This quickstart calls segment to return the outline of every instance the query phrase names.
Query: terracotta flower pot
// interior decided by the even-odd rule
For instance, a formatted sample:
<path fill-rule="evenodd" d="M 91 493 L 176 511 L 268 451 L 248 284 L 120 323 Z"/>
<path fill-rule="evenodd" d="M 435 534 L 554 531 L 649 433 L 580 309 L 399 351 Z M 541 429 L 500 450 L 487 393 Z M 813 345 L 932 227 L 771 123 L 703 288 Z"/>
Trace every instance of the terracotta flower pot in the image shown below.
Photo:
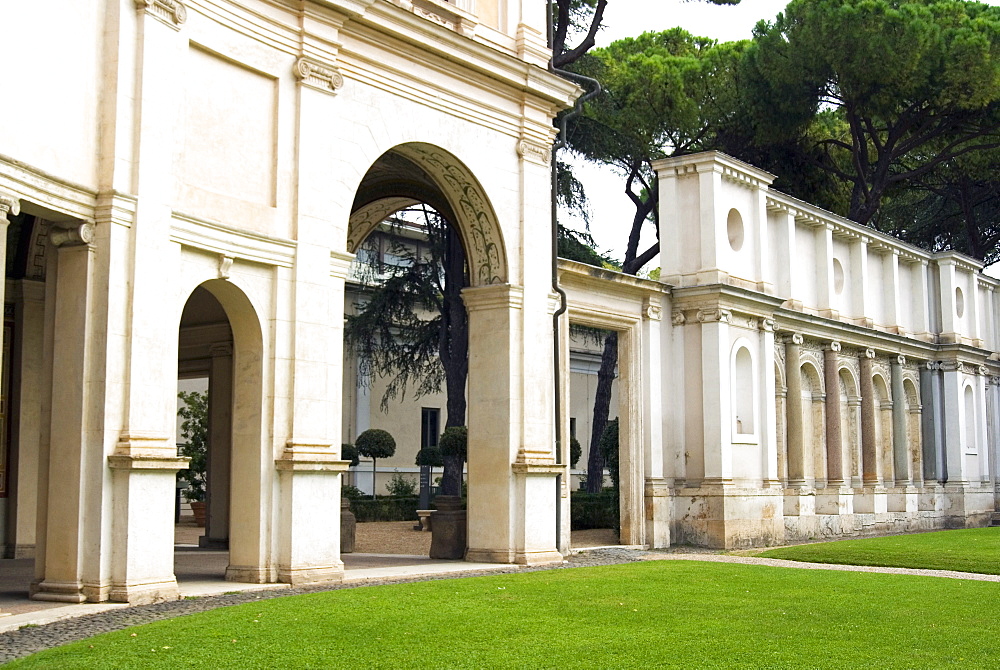
<path fill-rule="evenodd" d="M 206 527 L 206 503 L 199 501 L 192 501 L 190 504 L 197 527 Z"/>

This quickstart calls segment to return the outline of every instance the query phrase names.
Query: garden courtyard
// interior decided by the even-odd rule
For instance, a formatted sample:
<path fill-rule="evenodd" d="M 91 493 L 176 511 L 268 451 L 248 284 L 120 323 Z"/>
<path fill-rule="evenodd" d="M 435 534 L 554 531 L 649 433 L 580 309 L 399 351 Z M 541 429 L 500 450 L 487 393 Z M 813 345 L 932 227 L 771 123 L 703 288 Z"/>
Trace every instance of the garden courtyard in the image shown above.
<path fill-rule="evenodd" d="M 756 552 L 719 553 L 649 552 L 617 548 L 578 553 L 569 563 L 574 569 L 522 570 L 458 579 L 435 579 L 315 592 L 291 597 L 274 597 L 278 592 L 242 593 L 243 603 L 234 595 L 187 603 L 201 612 L 155 621 L 157 605 L 116 610 L 135 613 L 132 622 L 153 622 L 87 638 L 12 662 L 10 668 L 359 667 L 563 667 L 584 663 L 592 667 L 863 667 L 997 667 L 1000 653 L 995 642 L 1000 626 L 992 614 L 1000 605 L 1000 527 L 809 544 Z M 17 645 L 20 636 L 44 638 L 46 630 L 65 622 L 0 635 L 0 652 Z M 104 622 L 93 630 L 109 630 L 124 624 Z"/>

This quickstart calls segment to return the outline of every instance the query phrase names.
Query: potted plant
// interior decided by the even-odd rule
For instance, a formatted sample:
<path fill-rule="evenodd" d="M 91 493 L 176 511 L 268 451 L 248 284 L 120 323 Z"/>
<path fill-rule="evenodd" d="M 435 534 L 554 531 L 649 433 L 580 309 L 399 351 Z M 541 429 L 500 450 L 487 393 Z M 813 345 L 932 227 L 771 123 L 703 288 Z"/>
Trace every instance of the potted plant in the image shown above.
<path fill-rule="evenodd" d="M 208 392 L 178 392 L 178 397 L 182 402 L 177 415 L 182 419 L 181 428 L 182 441 L 179 445 L 180 456 L 190 458 L 188 468 L 179 472 L 177 477 L 185 484 L 184 495 L 190 503 L 197 525 L 203 528 L 206 524 L 206 511 L 205 507 L 207 472 L 208 438 Z"/>
<path fill-rule="evenodd" d="M 356 517 L 350 508 L 350 497 L 344 494 L 344 489 L 354 489 L 354 487 L 342 487 L 341 507 L 340 542 L 341 553 L 353 553 L 356 539 Z M 341 459 L 350 462 L 351 467 L 357 466 L 359 462 L 358 451 L 354 445 L 345 442 L 342 446 Z"/>
<path fill-rule="evenodd" d="M 432 542 L 429 557 L 439 559 L 463 559 L 467 542 L 467 514 L 463 506 L 461 490 L 452 490 L 459 481 L 451 483 L 452 488 L 445 489 L 442 495 L 438 495 L 434 502 L 436 509 L 431 515 Z M 445 429 L 439 440 L 438 447 L 444 459 L 454 459 L 460 464 L 465 462 L 467 455 L 467 428 L 463 426 L 453 426 Z"/>

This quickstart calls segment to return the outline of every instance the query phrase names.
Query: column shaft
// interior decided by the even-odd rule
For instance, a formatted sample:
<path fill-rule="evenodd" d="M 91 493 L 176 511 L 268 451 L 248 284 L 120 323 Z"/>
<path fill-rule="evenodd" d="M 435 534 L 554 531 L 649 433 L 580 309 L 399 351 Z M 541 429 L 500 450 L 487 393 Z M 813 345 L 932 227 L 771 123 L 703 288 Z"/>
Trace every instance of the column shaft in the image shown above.
<path fill-rule="evenodd" d="M 785 360 L 787 393 L 786 397 L 787 477 L 789 485 L 800 486 L 804 485 L 803 430 L 801 379 L 800 364 L 800 345 L 802 338 L 798 335 L 793 335 L 785 344 Z"/>
<path fill-rule="evenodd" d="M 838 364 L 838 359 L 840 347 L 838 343 L 834 343 L 824 351 L 824 371 L 826 394 L 826 434 L 827 456 L 827 486 L 838 486 L 843 484 L 842 408 L 839 385 Z"/>

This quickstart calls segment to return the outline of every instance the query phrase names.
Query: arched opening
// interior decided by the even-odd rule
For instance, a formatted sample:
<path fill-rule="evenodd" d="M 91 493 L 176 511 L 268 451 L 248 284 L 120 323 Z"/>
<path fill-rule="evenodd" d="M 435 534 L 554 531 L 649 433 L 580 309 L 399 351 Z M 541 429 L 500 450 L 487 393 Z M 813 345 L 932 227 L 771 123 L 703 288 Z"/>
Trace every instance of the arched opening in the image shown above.
<path fill-rule="evenodd" d="M 913 380 L 905 378 L 903 382 L 904 396 L 906 404 L 907 447 L 908 451 L 909 471 L 910 480 L 918 485 L 922 484 L 922 433 L 921 429 L 922 409 L 917 388 Z"/>
<path fill-rule="evenodd" d="M 189 421 L 186 432 L 178 425 L 178 443 L 200 470 L 181 473 L 179 484 L 182 510 L 186 513 L 193 503 L 204 502 L 204 526 L 197 526 L 186 514 L 180 515 L 177 536 L 178 549 L 175 570 L 180 580 L 193 573 L 200 575 L 225 573 L 226 579 L 259 583 L 275 581 L 274 567 L 270 565 L 266 534 L 268 490 L 264 475 L 272 457 L 270 448 L 262 439 L 262 335 L 256 312 L 244 293 L 230 282 L 215 279 L 197 286 L 186 300 L 179 322 L 178 370 L 178 402 Z M 204 433 L 194 440 L 203 443 L 203 454 L 197 459 L 197 449 L 191 449 L 192 436 L 199 430 Z"/>
<path fill-rule="evenodd" d="M 879 482 L 885 482 L 891 480 L 893 476 L 893 436 L 892 413 L 892 399 L 887 382 L 881 374 L 874 374 L 873 382 L 876 410 L 875 433 L 877 475 Z"/>
<path fill-rule="evenodd" d="M 840 368 L 838 376 L 838 391 L 841 397 L 841 431 L 844 447 L 843 451 L 845 459 L 845 482 L 856 488 L 861 486 L 862 476 L 861 467 L 861 399 L 856 381 L 850 370 L 846 368 Z"/>
<path fill-rule="evenodd" d="M 975 394 L 972 384 L 966 384 L 963 390 L 962 437 L 965 472 L 962 478 L 968 481 L 978 481 L 980 477 L 978 426 L 978 421 Z"/>
<path fill-rule="evenodd" d="M 508 474 L 513 457 L 501 450 L 490 416 L 505 413 L 505 408 L 487 398 L 498 392 L 490 388 L 507 378 L 510 351 L 488 343 L 512 326 L 507 317 L 508 304 L 493 302 L 480 306 L 469 290 L 507 289 L 507 257 L 497 218 L 480 184 L 461 162 L 444 150 L 426 144 L 412 143 L 398 146 L 382 155 L 366 173 L 357 190 L 347 233 L 347 250 L 357 255 L 346 283 L 345 310 L 349 319 L 345 341 L 343 443 L 354 443 L 366 429 L 388 430 L 397 444 L 392 457 L 362 463 L 348 477 L 367 495 L 387 494 L 394 481 L 416 483 L 418 453 L 440 434 L 454 427 L 468 426 L 468 462 L 463 486 L 463 458 L 445 452 L 439 493 L 468 496 L 468 526 L 462 526 L 447 555 L 443 556 L 432 524 L 431 556 L 462 558 L 468 548 L 510 539 L 474 535 L 484 518 L 504 513 L 495 503 L 495 496 L 510 495 L 500 482 L 504 474 L 499 465 L 505 460 Z M 430 283 L 432 289 L 421 293 L 427 298 L 402 311 L 381 292 L 404 281 Z M 503 309 L 503 318 L 489 326 L 487 337 L 472 338 L 471 334 L 486 313 Z M 367 343 L 357 336 L 364 319 L 372 326 Z M 388 346 L 393 355 L 379 357 L 379 346 Z M 359 525 L 359 542 L 366 530 Z"/>
<path fill-rule="evenodd" d="M 803 443 L 803 469 L 808 485 L 816 485 L 817 481 L 826 481 L 825 438 L 825 404 L 821 377 L 817 368 L 808 362 L 800 366 L 801 382 L 801 395 Z"/>
<path fill-rule="evenodd" d="M 787 441 L 786 412 L 787 390 L 782 366 L 776 359 L 774 368 L 775 386 L 775 404 L 777 457 L 777 476 L 779 481 L 787 482 Z"/>

